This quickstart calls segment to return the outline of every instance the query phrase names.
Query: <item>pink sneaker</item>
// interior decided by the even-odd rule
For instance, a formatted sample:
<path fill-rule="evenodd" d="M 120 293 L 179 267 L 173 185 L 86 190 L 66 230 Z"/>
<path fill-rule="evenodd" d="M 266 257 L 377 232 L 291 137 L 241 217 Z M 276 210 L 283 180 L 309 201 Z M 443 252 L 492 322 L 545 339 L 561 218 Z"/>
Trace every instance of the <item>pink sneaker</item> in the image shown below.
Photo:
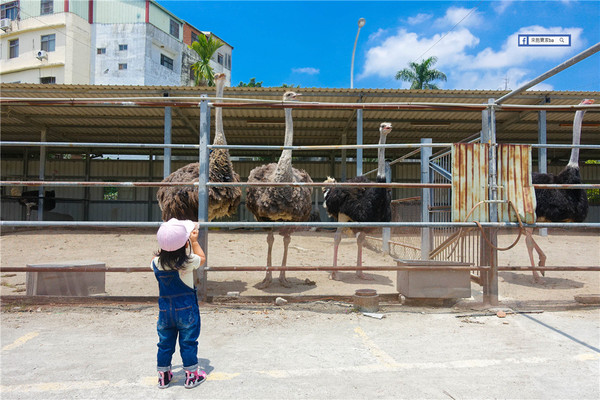
<path fill-rule="evenodd" d="M 207 376 L 205 371 L 198 369 L 194 371 L 186 371 L 186 380 L 184 384 L 184 387 L 190 389 L 188 388 L 193 388 L 199 385 L 205 381 Z"/>
<path fill-rule="evenodd" d="M 162 389 L 165 388 L 169 387 L 170 384 L 173 377 L 173 375 L 171 371 L 158 371 L 158 387 Z"/>

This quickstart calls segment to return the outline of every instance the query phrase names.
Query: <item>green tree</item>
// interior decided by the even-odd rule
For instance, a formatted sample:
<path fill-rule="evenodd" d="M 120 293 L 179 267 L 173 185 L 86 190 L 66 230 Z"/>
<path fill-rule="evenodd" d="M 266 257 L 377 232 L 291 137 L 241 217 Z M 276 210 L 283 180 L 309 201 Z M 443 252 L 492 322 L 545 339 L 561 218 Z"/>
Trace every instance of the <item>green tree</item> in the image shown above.
<path fill-rule="evenodd" d="M 262 81 L 260 82 L 256 82 L 256 78 L 251 78 L 249 82 L 247 83 L 245 83 L 241 81 L 240 82 L 238 85 L 238 87 L 262 87 Z"/>
<path fill-rule="evenodd" d="M 446 75 L 441 71 L 431 68 L 437 61 L 437 57 L 433 56 L 424 60 L 420 63 L 412 62 L 409 63 L 409 67 L 398 71 L 394 77 L 398 80 L 407 81 L 411 83 L 411 89 L 439 89 L 437 85 L 430 83 L 436 80 L 446 81 L 447 79 Z"/>
<path fill-rule="evenodd" d="M 195 84 L 197 87 L 201 83 L 211 86 L 215 86 L 214 79 L 214 72 L 209 63 L 214 54 L 224 43 L 219 39 L 212 36 L 212 35 L 207 38 L 205 35 L 199 35 L 198 40 L 193 42 L 189 47 L 191 49 L 195 51 L 199 56 L 200 60 L 192 65 L 194 72 L 195 80 Z"/>

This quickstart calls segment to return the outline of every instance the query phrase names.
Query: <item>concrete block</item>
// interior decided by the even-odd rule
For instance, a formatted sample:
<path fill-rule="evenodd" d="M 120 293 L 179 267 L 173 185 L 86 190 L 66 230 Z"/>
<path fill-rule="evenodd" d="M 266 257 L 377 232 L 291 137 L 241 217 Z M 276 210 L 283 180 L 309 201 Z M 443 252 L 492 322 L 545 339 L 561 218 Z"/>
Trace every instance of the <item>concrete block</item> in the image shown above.
<path fill-rule="evenodd" d="M 434 298 L 438 299 L 467 298 L 471 297 L 470 274 L 469 270 L 461 271 L 421 271 L 398 271 L 397 278 L 397 291 L 407 298 Z"/>
<path fill-rule="evenodd" d="M 98 267 L 105 268 L 105 264 L 93 261 L 78 261 L 73 262 L 40 264 L 27 264 L 27 267 L 49 267 L 56 268 L 57 272 L 50 271 L 46 272 L 26 272 L 26 295 L 33 295 L 77 296 L 85 296 L 105 293 L 105 272 L 78 272 L 74 271 L 66 272 L 60 272 L 59 269 L 66 267 L 80 267 L 87 268 Z"/>

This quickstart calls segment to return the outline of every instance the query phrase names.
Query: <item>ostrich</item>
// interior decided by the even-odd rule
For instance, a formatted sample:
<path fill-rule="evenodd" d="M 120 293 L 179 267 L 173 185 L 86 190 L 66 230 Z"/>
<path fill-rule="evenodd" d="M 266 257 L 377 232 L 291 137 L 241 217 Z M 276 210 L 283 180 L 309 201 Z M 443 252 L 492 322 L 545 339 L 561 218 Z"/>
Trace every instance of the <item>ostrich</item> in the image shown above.
<path fill-rule="evenodd" d="M 541 222 L 583 222 L 587 216 L 588 210 L 588 203 L 586 191 L 582 189 L 536 189 L 536 221 Z M 532 179 L 533 184 L 581 184 L 579 165 L 579 148 L 572 148 L 569 163 L 558 175 L 547 173 L 532 173 Z M 535 266 L 533 252 L 534 248 L 539 255 L 539 266 L 545 266 L 546 256 L 542 250 L 532 237 L 533 229 L 525 228 L 527 247 L 531 264 Z M 578 110 L 575 114 L 573 125 L 573 145 L 579 145 L 583 118 L 585 110 Z M 585 99 L 579 104 L 593 104 L 594 100 Z M 538 272 L 534 270 L 533 277 L 536 282 L 540 280 Z"/>
<path fill-rule="evenodd" d="M 363 187 L 335 188 L 324 188 L 324 205 L 330 216 L 341 222 L 353 221 L 358 222 L 389 222 L 391 218 L 391 194 L 389 189 L 383 188 Z M 352 232 L 356 234 L 358 248 L 357 261 L 357 267 L 362 266 L 362 248 L 367 232 L 373 230 L 368 228 L 353 229 Z M 382 146 L 378 151 L 378 165 L 376 182 L 386 182 L 385 175 L 385 150 Z M 380 137 L 379 144 L 385 144 L 387 134 L 392 131 L 392 124 L 385 122 L 380 124 Z M 337 266 L 338 247 L 341 240 L 342 229 L 338 227 L 334 239 L 334 249 L 333 268 Z M 365 176 L 358 176 L 347 181 L 355 183 L 366 183 L 370 182 Z M 356 270 L 357 278 L 372 280 L 373 278 L 365 276 L 361 270 Z M 337 274 L 334 269 L 329 278 L 337 280 Z M 335 179 L 329 177 L 325 182 L 335 182 Z"/>
<path fill-rule="evenodd" d="M 161 187 L 157 192 L 157 199 L 162 212 L 162 218 L 165 222 L 172 218 L 198 220 L 198 190 L 194 187 Z M 225 217 L 235 213 L 241 199 L 241 189 L 237 187 L 209 187 L 208 221 L 215 219 Z M 235 172 L 227 149 L 213 149 L 210 154 L 209 161 L 209 182 L 240 182 L 239 175 Z M 177 170 L 164 179 L 163 182 L 181 182 L 198 181 L 199 175 L 199 163 L 191 163 Z M 218 106 L 215 111 L 215 135 L 213 145 L 227 145 L 223 129 L 222 108 Z M 225 84 L 225 74 L 215 74 L 216 92 L 216 98 L 222 98 Z"/>
<path fill-rule="evenodd" d="M 258 221 L 291 221 L 296 222 L 309 220 L 312 209 L 311 199 L 312 195 L 312 188 L 306 187 L 269 187 L 251 186 L 247 188 L 246 205 Z M 248 177 L 248 182 L 303 182 L 312 183 L 312 180 L 306 171 L 292 167 L 292 151 L 284 149 L 277 163 L 272 163 L 253 168 Z M 292 108 L 285 108 L 285 133 L 284 146 L 291 146 L 293 142 Z M 282 267 L 286 267 L 288 248 L 294 228 L 284 228 L 279 230 L 279 234 L 283 237 L 284 250 L 282 262 Z M 272 248 L 274 240 L 273 230 L 269 228 L 267 239 L 268 246 L 267 261 L 267 267 L 272 267 Z M 272 271 L 267 271 L 264 280 L 256 286 L 261 289 L 268 287 L 272 281 Z M 280 284 L 285 287 L 291 287 L 291 283 L 285 278 L 285 271 L 281 270 L 279 278 Z M 283 97 L 283 101 L 295 100 L 299 94 L 292 92 L 286 92 Z"/>

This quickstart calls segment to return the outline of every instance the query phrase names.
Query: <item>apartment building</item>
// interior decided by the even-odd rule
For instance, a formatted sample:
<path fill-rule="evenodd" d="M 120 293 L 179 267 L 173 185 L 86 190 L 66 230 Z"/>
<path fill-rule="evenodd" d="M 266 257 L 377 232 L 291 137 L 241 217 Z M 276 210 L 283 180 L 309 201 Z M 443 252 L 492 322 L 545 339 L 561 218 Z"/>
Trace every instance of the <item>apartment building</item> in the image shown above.
<path fill-rule="evenodd" d="M 198 60 L 197 54 L 188 48 L 194 35 L 205 34 L 171 13 L 153 0 L 0 0 L 0 82 L 117 85 L 147 85 L 186 86 L 193 85 L 190 75 L 190 65 Z M 216 72 L 226 72 L 230 84 L 232 46 L 226 44 L 214 56 L 211 64 Z"/>

